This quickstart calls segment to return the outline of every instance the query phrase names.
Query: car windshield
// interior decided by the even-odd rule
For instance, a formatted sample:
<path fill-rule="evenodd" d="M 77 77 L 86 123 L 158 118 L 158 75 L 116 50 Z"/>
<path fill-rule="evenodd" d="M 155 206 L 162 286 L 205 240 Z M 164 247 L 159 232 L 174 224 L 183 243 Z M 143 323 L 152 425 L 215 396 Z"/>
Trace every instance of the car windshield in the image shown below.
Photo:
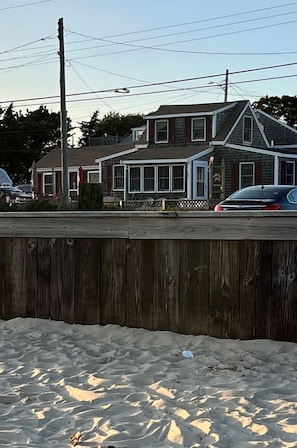
<path fill-rule="evenodd" d="M 268 189 L 262 188 L 264 189 L 244 189 L 237 192 L 232 195 L 230 199 L 237 199 L 235 200 L 244 199 L 265 200 L 273 200 L 277 198 L 282 194 L 284 193 L 284 190 L 280 189 Z"/>

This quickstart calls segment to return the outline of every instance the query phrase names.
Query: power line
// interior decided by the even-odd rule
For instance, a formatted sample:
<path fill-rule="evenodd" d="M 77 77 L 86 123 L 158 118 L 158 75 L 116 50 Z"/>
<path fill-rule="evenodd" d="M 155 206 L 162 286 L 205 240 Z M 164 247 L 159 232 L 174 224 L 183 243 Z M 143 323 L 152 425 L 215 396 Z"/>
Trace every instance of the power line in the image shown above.
<path fill-rule="evenodd" d="M 258 9 L 245 11 L 240 13 L 236 13 L 220 16 L 193 21 L 159 27 L 129 32 L 120 34 L 116 34 L 102 37 L 108 39 L 108 38 L 121 37 L 129 35 L 144 33 L 152 31 L 157 31 L 162 29 L 166 29 L 183 26 L 206 22 L 223 19 L 228 18 L 254 13 L 270 10 L 277 9 L 289 6 L 296 6 L 296 2 L 288 3 L 276 6 L 269 7 Z M 73 34 L 79 34 L 74 32 L 68 31 Z"/>
<path fill-rule="evenodd" d="M 159 86 L 181 82 L 195 81 L 198 80 L 214 78 L 219 76 L 221 77 L 225 75 L 225 73 L 220 73 L 218 74 L 214 74 L 188 78 L 184 78 L 176 80 L 171 80 L 160 82 L 151 83 L 140 85 L 136 85 L 125 87 L 130 90 L 132 89 L 145 88 L 155 86 Z M 234 75 L 253 72 L 257 71 L 288 67 L 290 66 L 297 65 L 297 62 L 290 63 L 282 64 L 268 66 L 229 72 L 229 75 Z M 3 100 L 2 103 L 4 104 L 17 102 L 17 103 L 29 101 L 38 101 L 42 100 L 59 98 L 59 95 L 55 95 L 51 96 L 39 97 L 31 98 L 8 100 Z M 92 92 L 93 94 L 102 93 L 114 92 L 117 88 L 111 88 L 109 89 L 97 90 Z M 79 92 L 77 93 L 68 94 L 67 97 L 79 96 L 84 95 L 89 95 L 91 92 Z M 276 77 L 268 79 L 279 79 Z M 279 78 L 283 78 L 281 75 Z M 132 94 L 128 95 L 131 96 Z"/>
<path fill-rule="evenodd" d="M 20 8 L 24 7 L 37 5 L 37 4 L 50 2 L 53 0 L 41 0 L 36 2 L 24 4 L 7 7 L 1 8 L 0 7 L 0 11 L 12 9 Z"/>
<path fill-rule="evenodd" d="M 45 41 L 45 40 L 53 38 L 54 35 L 52 34 L 50 35 L 45 37 L 29 42 L 25 44 L 20 45 L 11 49 L 10 49 L 0 52 L 0 55 L 17 50 L 22 49 L 31 45 L 38 42 Z"/>

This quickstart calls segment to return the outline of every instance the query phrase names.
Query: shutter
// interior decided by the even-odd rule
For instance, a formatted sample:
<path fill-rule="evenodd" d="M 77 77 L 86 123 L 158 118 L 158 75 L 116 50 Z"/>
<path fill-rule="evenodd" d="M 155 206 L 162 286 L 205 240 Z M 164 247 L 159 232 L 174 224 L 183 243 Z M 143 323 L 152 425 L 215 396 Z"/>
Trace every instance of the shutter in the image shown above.
<path fill-rule="evenodd" d="M 283 186 L 286 182 L 286 161 L 281 161 L 280 167 L 281 169 L 281 180 L 280 178 L 281 182 L 280 182 Z"/>
<path fill-rule="evenodd" d="M 113 186 L 112 177 L 112 169 L 113 165 L 112 164 L 108 164 L 107 167 L 107 189 L 109 195 L 110 193 L 111 195 Z"/>
<path fill-rule="evenodd" d="M 150 120 L 149 123 L 149 144 L 155 144 L 155 120 Z"/>
<path fill-rule="evenodd" d="M 173 118 L 169 119 L 169 143 L 172 144 L 175 142 L 175 119 L 171 119 Z"/>
<path fill-rule="evenodd" d="M 35 193 L 41 196 L 43 193 L 42 194 L 43 188 L 43 175 L 40 173 L 38 173 L 37 178 L 38 178 L 37 187 L 37 191 L 35 191 Z"/>
<path fill-rule="evenodd" d="M 55 174 L 56 190 L 56 196 L 60 196 L 62 192 L 62 175 L 61 171 L 57 171 Z"/>
<path fill-rule="evenodd" d="M 262 183 L 262 163 L 261 161 L 257 161 L 255 164 L 255 185 L 261 185 Z"/>
<path fill-rule="evenodd" d="M 238 190 L 239 186 L 239 163 L 233 163 L 232 168 L 232 180 L 231 184 L 232 188 L 232 192 Z"/>
<path fill-rule="evenodd" d="M 295 162 L 294 161 L 295 167 L 295 185 L 297 185 L 297 163 Z"/>
<path fill-rule="evenodd" d="M 185 119 L 185 143 L 191 143 L 191 118 L 187 117 Z"/>

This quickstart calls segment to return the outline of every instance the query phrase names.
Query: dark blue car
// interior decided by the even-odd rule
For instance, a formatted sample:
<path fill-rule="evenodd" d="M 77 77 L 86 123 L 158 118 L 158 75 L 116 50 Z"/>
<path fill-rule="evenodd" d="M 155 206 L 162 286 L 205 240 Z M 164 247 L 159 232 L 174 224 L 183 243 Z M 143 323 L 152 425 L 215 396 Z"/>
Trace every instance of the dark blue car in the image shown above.
<path fill-rule="evenodd" d="M 222 211 L 238 211 L 242 210 L 246 211 L 250 210 L 252 211 L 283 210 L 297 210 L 297 186 L 287 185 L 257 185 L 253 186 L 247 187 L 237 191 L 227 198 L 216 205 L 214 210 L 219 212 Z"/>

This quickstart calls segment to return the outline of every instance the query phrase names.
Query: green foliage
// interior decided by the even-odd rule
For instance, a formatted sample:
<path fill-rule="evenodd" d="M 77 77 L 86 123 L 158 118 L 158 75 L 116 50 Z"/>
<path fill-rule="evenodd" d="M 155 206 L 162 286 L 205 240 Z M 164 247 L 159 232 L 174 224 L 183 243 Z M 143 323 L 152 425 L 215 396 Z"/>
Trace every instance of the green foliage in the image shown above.
<path fill-rule="evenodd" d="M 57 203 L 51 202 L 47 200 L 34 200 L 26 203 L 22 204 L 20 208 L 24 211 L 53 211 L 58 210 L 59 206 L 59 204 Z"/>
<path fill-rule="evenodd" d="M 51 112 L 44 106 L 40 106 L 37 110 L 31 111 L 27 110 L 25 116 L 21 111 L 15 112 L 12 103 L 6 110 L 0 108 L 0 166 L 8 172 L 14 183 L 27 183 L 30 179 L 30 175 L 29 170 L 34 160 L 37 161 L 50 150 L 55 147 L 60 145 L 60 113 Z M 71 129 L 70 120 L 68 120 L 69 131 Z"/>
<path fill-rule="evenodd" d="M 78 210 L 102 210 L 103 206 L 103 193 L 101 184 L 81 183 L 79 186 L 79 193 Z"/>
<path fill-rule="evenodd" d="M 98 117 L 99 111 L 95 111 L 89 122 L 81 122 L 80 127 L 82 134 L 82 136 L 79 142 L 82 146 L 88 146 L 91 137 L 101 137 L 105 135 L 110 136 L 119 136 L 124 137 L 128 136 L 131 132 L 131 128 L 141 126 L 144 124 L 144 120 L 143 115 L 138 114 L 134 114 L 122 115 L 118 113 L 111 112 L 107 114 L 100 120 Z"/>
<path fill-rule="evenodd" d="M 289 96 L 285 95 L 281 97 L 274 96 L 270 97 L 268 96 L 262 97 L 257 101 L 253 103 L 253 107 L 257 108 L 263 111 L 277 119 L 282 120 L 288 125 L 297 128 L 297 96 Z"/>

